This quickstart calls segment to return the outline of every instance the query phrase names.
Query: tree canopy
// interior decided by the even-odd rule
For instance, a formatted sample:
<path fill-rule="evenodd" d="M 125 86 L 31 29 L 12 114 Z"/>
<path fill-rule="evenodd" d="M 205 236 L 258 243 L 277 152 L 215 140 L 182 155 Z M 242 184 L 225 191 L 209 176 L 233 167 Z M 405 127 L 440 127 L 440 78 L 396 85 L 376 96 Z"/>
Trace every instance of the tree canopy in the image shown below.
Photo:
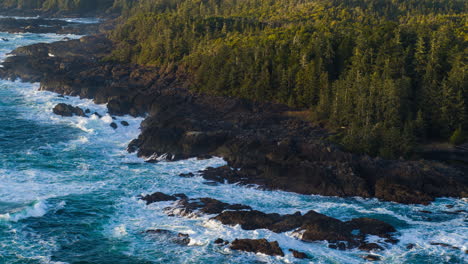
<path fill-rule="evenodd" d="M 467 25 L 468 1 L 462 0 L 138 0 L 39 0 L 0 0 L 0 5 L 48 9 L 86 9 L 98 6 L 103 9 L 121 12 L 118 26 L 109 35 L 117 44 L 110 60 L 156 66 L 169 70 L 182 70 L 189 74 L 192 91 L 212 94 L 283 103 L 299 109 L 309 109 L 312 121 L 323 123 L 338 133 L 332 138 L 353 151 L 388 157 L 397 157 L 411 153 L 418 144 L 431 140 L 448 140 L 453 137 L 464 138 L 463 131 L 468 131 L 467 100 L 468 96 L 467 65 L 468 38 Z"/>
<path fill-rule="evenodd" d="M 259 100 L 280 102 L 294 107 L 310 109 L 313 120 L 326 122 L 330 127 L 342 128 L 336 139 L 350 150 L 388 157 L 396 157 L 410 153 L 417 143 L 432 139 L 448 140 L 456 130 L 466 130 L 468 122 L 466 103 L 467 93 L 466 61 L 467 57 L 467 2 L 462 0 L 214 0 L 151 0 L 131 1 L 119 0 L 118 5 L 123 7 L 126 19 L 111 35 L 119 44 L 113 55 L 114 60 L 150 65 L 188 69 L 193 80 L 192 90 L 201 92 Z"/>

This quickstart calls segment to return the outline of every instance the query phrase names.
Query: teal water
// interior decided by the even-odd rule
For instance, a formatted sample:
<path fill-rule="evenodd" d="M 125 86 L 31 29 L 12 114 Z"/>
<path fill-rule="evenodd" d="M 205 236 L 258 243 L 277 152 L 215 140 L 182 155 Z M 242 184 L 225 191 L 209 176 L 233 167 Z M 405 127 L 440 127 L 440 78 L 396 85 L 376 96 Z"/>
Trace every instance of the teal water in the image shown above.
<path fill-rule="evenodd" d="M 374 199 L 347 199 L 331 197 L 309 196 L 277 191 L 266 191 L 235 185 L 209 186 L 201 177 L 183 178 L 176 176 L 184 172 L 194 172 L 209 166 L 225 165 L 224 161 L 218 158 L 201 161 L 193 159 L 169 163 L 150 164 L 125 151 L 127 143 L 138 135 L 141 118 L 117 117 L 130 123 L 129 127 L 120 127 L 114 131 L 109 125 L 112 121 L 104 105 L 94 105 L 91 101 L 68 97 L 62 98 L 53 93 L 38 91 L 38 85 L 0 80 L 0 263 L 14 264 L 36 263 L 263 263 L 365 263 L 361 257 L 367 253 L 356 250 L 344 251 L 329 249 L 326 243 L 302 243 L 289 233 L 276 234 L 266 230 L 244 231 L 237 227 L 230 227 L 208 220 L 209 216 L 188 219 L 166 216 L 161 210 L 171 203 L 163 203 L 147 206 L 135 197 L 161 190 L 166 193 L 184 193 L 191 197 L 212 197 L 225 202 L 246 204 L 265 212 L 289 213 L 313 210 L 344 220 L 356 217 L 372 217 L 384 220 L 396 226 L 400 242 L 396 245 L 384 245 L 386 250 L 377 254 L 383 258 L 382 263 L 467 263 L 465 252 L 468 248 L 467 213 L 449 214 L 443 211 L 468 210 L 467 200 L 443 198 L 428 206 L 411 206 L 380 202 Z M 235 252 L 213 245 L 213 241 L 218 237 L 232 241 L 236 238 L 265 238 L 278 241 L 287 255 L 283 258 Z M 0 42 L 0 59 L 17 46 L 59 40 L 64 37 L 51 34 L 12 34 L 0 33 L 0 37 L 9 38 L 10 42 Z M 76 117 L 66 118 L 53 115 L 51 108 L 60 101 L 90 109 L 103 115 L 103 119 Z M 147 236 L 141 232 L 151 228 L 160 228 L 191 234 L 190 246 L 181 246 L 160 238 Z M 299 262 L 288 253 L 289 247 L 306 252 L 313 258 L 308 261 Z M 447 243 L 461 249 L 453 249 L 431 245 L 431 242 Z M 416 245 L 412 250 L 405 248 L 410 242 Z M 381 242 L 377 237 L 368 237 L 370 241 Z M 432 214 L 421 213 L 420 210 L 432 210 Z M 455 205 L 450 210 L 446 205 Z"/>

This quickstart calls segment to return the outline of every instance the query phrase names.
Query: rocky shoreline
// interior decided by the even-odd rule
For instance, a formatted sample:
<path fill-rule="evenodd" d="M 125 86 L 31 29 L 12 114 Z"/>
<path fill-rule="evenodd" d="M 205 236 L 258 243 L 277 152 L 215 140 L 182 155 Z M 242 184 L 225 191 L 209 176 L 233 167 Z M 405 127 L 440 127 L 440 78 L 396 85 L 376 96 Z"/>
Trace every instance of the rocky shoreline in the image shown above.
<path fill-rule="evenodd" d="M 229 165 L 179 175 L 187 178 L 199 175 L 212 183 L 227 184 L 238 183 L 255 185 L 262 188 L 328 196 L 378 198 L 382 200 L 408 204 L 427 204 L 439 197 L 468 197 L 468 181 L 464 167 L 456 167 L 433 161 L 386 160 L 348 153 L 325 140 L 329 132 L 296 117 L 293 109 L 278 104 L 253 102 L 241 99 L 198 94 L 189 91 L 190 79 L 182 70 L 171 70 L 117 63 L 106 59 L 115 45 L 101 33 L 104 25 L 87 26 L 62 24 L 63 21 L 46 20 L 55 25 L 47 29 L 74 34 L 80 30 L 96 34 L 75 40 L 66 39 L 50 44 L 36 44 L 16 49 L 0 66 L 0 78 L 30 82 L 40 82 L 40 89 L 55 92 L 59 94 L 91 99 L 97 104 L 106 104 L 110 115 L 145 116 L 140 136 L 129 144 L 128 151 L 135 152 L 149 162 L 172 161 L 195 157 L 201 159 L 217 156 L 225 159 Z M 226 226 L 238 226 L 244 230 L 266 230 L 291 236 L 305 243 L 324 243 L 330 248 L 340 250 L 359 250 L 362 258 L 369 261 L 377 261 L 381 259 L 378 253 L 399 242 L 397 228 L 381 220 L 361 217 L 344 221 L 313 211 L 286 214 L 266 213 L 242 204 L 231 204 L 209 197 L 189 198 L 184 193 L 172 194 L 157 192 L 139 198 L 149 205 L 162 202 L 170 204 L 162 211 L 169 217 L 197 218 L 202 217 Z M 218 248 L 285 257 L 287 249 L 296 259 L 308 259 L 312 257 L 294 248 L 287 248 L 279 242 L 262 239 L 237 238 L 227 242 L 221 238 L 211 241 Z M 183 246 L 191 245 L 190 235 L 163 229 L 143 230 L 142 235 Z M 99 114 L 64 103 L 54 106 L 53 113 L 66 117 L 75 115 L 85 117 Z M 23 32 L 24 23 L 33 23 L 39 20 L 15 23 L 8 20 L 11 32 Z M 114 130 L 129 123 L 116 121 L 110 124 Z M 430 245 L 461 249 L 444 243 L 434 242 Z M 378 237 L 378 241 L 368 241 L 369 236 Z M 40 30 L 29 28 L 30 32 L 44 33 Z M 467 213 L 463 211 L 449 211 L 445 213 Z M 416 245 L 406 244 L 408 250 Z"/>
<path fill-rule="evenodd" d="M 276 233 L 292 232 L 291 235 L 304 242 L 316 242 L 325 241 L 329 248 L 344 250 L 357 248 L 363 251 L 374 252 L 384 250 L 384 247 L 399 242 L 394 237 L 396 229 L 392 226 L 380 220 L 368 218 L 356 218 L 345 222 L 316 212 L 312 210 L 304 214 L 297 212 L 293 214 L 281 215 L 274 213 L 267 214 L 253 209 L 249 206 L 238 204 L 228 204 L 212 198 L 207 197 L 191 199 L 184 194 L 169 195 L 159 192 L 139 198 L 148 204 L 169 201 L 173 204 L 163 210 L 169 217 L 179 217 L 194 218 L 205 215 L 209 215 L 211 220 L 217 221 L 224 225 L 233 226 L 239 225 L 243 230 L 250 230 L 267 229 Z M 268 241 L 264 239 L 236 239 L 231 243 L 218 238 L 214 243 L 223 246 L 229 246 L 231 249 L 265 254 L 275 256 L 285 256 L 277 241 Z M 380 237 L 384 241 L 380 244 L 367 242 L 366 238 L 370 235 Z M 289 249 L 297 259 L 309 258 L 306 254 L 293 249 Z M 185 244 L 189 243 L 190 239 L 188 235 L 179 234 L 172 239 L 180 243 L 180 237 L 184 238 Z M 163 230 L 147 230 L 146 233 L 155 234 L 166 234 L 171 231 Z"/>
<path fill-rule="evenodd" d="M 113 44 L 103 33 L 74 40 L 61 41 L 50 44 L 37 44 L 16 49 L 3 63 L 0 73 L 1 78 L 41 83 L 41 89 L 61 94 L 93 99 L 98 104 L 106 103 L 110 114 L 117 115 L 148 116 L 142 124 L 142 134 L 129 144 L 128 150 L 150 161 L 165 160 L 179 160 L 193 157 L 202 158 L 217 156 L 224 158 L 229 166 L 218 168 L 209 168 L 200 174 L 207 179 L 222 183 L 254 184 L 267 189 L 275 189 L 305 194 L 346 197 L 357 196 L 368 198 L 375 197 L 385 201 L 412 204 L 427 204 L 439 197 L 468 197 L 468 180 L 462 167 L 455 168 L 446 164 L 432 161 L 418 161 L 386 160 L 349 153 L 326 141 L 327 131 L 291 115 L 294 110 L 279 104 L 253 102 L 241 99 L 190 93 L 188 89 L 189 79 L 182 71 L 161 69 L 136 65 L 126 65 L 104 60 L 111 52 Z"/>

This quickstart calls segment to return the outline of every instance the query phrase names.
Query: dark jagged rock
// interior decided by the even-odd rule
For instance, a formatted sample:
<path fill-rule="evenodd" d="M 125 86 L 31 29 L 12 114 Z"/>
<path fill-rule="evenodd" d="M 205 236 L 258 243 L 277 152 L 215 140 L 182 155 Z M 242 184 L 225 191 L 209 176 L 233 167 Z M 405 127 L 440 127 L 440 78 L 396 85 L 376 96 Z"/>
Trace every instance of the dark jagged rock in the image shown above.
<path fill-rule="evenodd" d="M 226 211 L 213 218 L 226 225 L 240 225 L 243 229 L 248 230 L 252 230 L 266 228 L 270 227 L 276 223 L 280 221 L 281 217 L 279 214 L 266 214 L 255 210 L 251 211 Z"/>
<path fill-rule="evenodd" d="M 126 121 L 122 121 L 120 122 L 122 126 L 129 126 L 129 123 Z"/>
<path fill-rule="evenodd" d="M 179 199 L 188 199 L 188 198 L 185 194 L 181 193 L 177 193 L 179 194 L 174 194 L 173 196 L 178 198 Z"/>
<path fill-rule="evenodd" d="M 342 250 L 346 250 L 347 245 L 343 242 L 337 242 L 335 243 L 329 243 L 329 246 L 327 247 L 334 249 Z"/>
<path fill-rule="evenodd" d="M 190 238 L 188 234 L 174 232 L 169 230 L 161 229 L 150 229 L 145 232 L 146 234 L 162 236 L 166 239 L 174 243 L 182 245 L 188 245 L 190 242 Z"/>
<path fill-rule="evenodd" d="M 112 129 L 117 129 L 118 127 L 116 123 L 114 122 L 113 121 L 110 125 L 110 127 L 114 128 Z"/>
<path fill-rule="evenodd" d="M 74 106 L 63 103 L 59 103 L 53 108 L 53 112 L 54 114 L 63 116 L 70 117 L 74 115 L 81 116 L 86 116 L 84 110 L 79 107 L 74 107 Z"/>
<path fill-rule="evenodd" d="M 220 245 L 225 245 L 229 244 L 229 242 L 224 240 L 220 238 L 219 238 L 215 240 L 214 243 Z"/>
<path fill-rule="evenodd" d="M 170 215 L 188 216 L 199 213 L 204 214 L 218 214 L 226 210 L 251 210 L 251 207 L 243 205 L 236 204 L 230 205 L 232 204 L 225 203 L 215 199 L 209 198 L 189 199 L 185 197 L 181 199 L 176 203 L 174 207 L 166 208 L 165 212 Z"/>
<path fill-rule="evenodd" d="M 190 178 L 196 176 L 192 173 L 182 173 L 178 175 L 181 177 L 188 178 Z"/>
<path fill-rule="evenodd" d="M 207 170 L 202 175 L 210 181 L 259 185 L 264 188 L 285 190 L 305 194 L 347 197 L 353 196 L 374 197 L 387 201 L 428 204 L 437 197 L 468 197 L 468 179 L 465 175 L 466 167 L 456 168 L 434 161 L 414 161 L 386 160 L 348 153 L 322 139 L 329 134 L 325 130 L 287 114 L 291 109 L 283 105 L 267 103 L 253 102 L 247 100 L 192 93 L 186 89 L 191 83 L 184 70 L 173 72 L 157 68 L 102 61 L 111 52 L 113 44 L 102 35 L 48 44 L 38 44 L 19 48 L 13 52 L 13 56 L 7 58 L 0 69 L 0 77 L 10 79 L 20 78 L 25 81 L 41 81 L 41 89 L 84 98 L 91 98 L 97 103 L 107 103 L 110 114 L 140 116 L 149 115 L 141 125 L 142 134 L 128 146 L 130 151 L 137 151 L 140 157 L 166 157 L 169 161 L 195 157 L 220 156 L 228 162 L 228 167 Z"/>
<path fill-rule="evenodd" d="M 265 239 L 236 239 L 231 243 L 230 248 L 236 250 L 257 253 L 261 253 L 272 256 L 284 256 L 284 253 L 279 246 L 277 241 L 270 242 Z"/>
<path fill-rule="evenodd" d="M 369 243 L 367 244 L 361 244 L 358 248 L 359 250 L 368 251 L 379 251 L 384 249 L 383 247 L 375 243 Z"/>
<path fill-rule="evenodd" d="M 406 248 L 406 249 L 410 250 L 414 248 L 416 245 L 412 243 L 411 243 L 407 245 Z"/>
<path fill-rule="evenodd" d="M 223 224 L 232 226 L 239 225 L 245 230 L 268 229 L 274 232 L 279 233 L 290 231 L 302 240 L 307 242 L 324 241 L 328 241 L 331 248 L 348 249 L 359 247 L 363 250 L 379 250 L 383 248 L 376 244 L 366 242 L 366 238 L 369 234 L 385 238 L 387 243 L 395 243 L 399 241 L 392 237 L 396 231 L 394 227 L 380 220 L 368 218 L 358 218 L 345 222 L 316 212 L 312 210 L 303 215 L 299 212 L 292 214 L 282 215 L 274 213 L 268 214 L 260 211 L 254 210 L 248 206 L 239 204 L 228 204 L 215 199 L 209 198 L 190 199 L 184 195 L 179 195 L 180 199 L 172 206 L 165 209 L 165 213 L 171 216 L 175 216 L 190 217 L 202 214 L 216 214 L 212 219 L 219 221 Z M 176 200 L 176 195 L 172 196 L 158 192 L 152 195 L 155 201 L 159 200 L 163 201 L 172 200 Z"/>
<path fill-rule="evenodd" d="M 377 261 L 381 260 L 381 257 L 376 255 L 373 255 L 369 254 L 371 255 L 362 256 L 363 259 L 370 261 Z"/>
<path fill-rule="evenodd" d="M 240 225 L 243 229 L 250 230 L 265 228 L 278 233 L 293 230 L 298 237 L 305 241 L 311 242 L 318 241 L 328 241 L 332 243 L 336 243 L 340 241 L 346 242 L 346 248 L 354 248 L 360 246 L 364 249 L 376 249 L 373 245 L 365 243 L 365 239 L 367 235 L 374 235 L 389 239 L 388 242 L 395 243 L 398 241 L 393 239 L 392 234 L 397 231 L 390 225 L 379 220 L 367 218 L 359 218 L 344 222 L 334 218 L 311 211 L 302 216 L 299 212 L 290 215 L 268 214 L 253 210 L 251 211 L 225 211 L 213 218 L 227 225 Z"/>
<path fill-rule="evenodd" d="M 309 258 L 307 254 L 306 253 L 291 249 L 288 250 L 293 254 L 293 255 L 295 258 L 300 259 L 305 259 Z"/>
<path fill-rule="evenodd" d="M 148 205 L 152 203 L 163 201 L 174 201 L 178 199 L 176 198 L 178 197 L 169 195 L 159 192 L 157 192 L 150 195 L 147 195 L 139 198 L 142 200 L 147 202 Z"/>

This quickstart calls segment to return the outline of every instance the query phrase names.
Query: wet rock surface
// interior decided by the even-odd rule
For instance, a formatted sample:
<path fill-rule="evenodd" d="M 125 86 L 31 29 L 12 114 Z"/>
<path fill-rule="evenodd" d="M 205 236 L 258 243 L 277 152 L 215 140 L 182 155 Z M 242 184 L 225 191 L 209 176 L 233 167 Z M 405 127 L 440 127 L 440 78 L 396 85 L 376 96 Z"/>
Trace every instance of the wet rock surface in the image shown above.
<path fill-rule="evenodd" d="M 160 192 L 157 192 L 152 194 L 140 197 L 141 200 L 145 201 L 147 205 L 148 205 L 152 203 L 164 201 L 176 201 L 178 197 L 174 196 L 165 194 Z"/>
<path fill-rule="evenodd" d="M 284 253 L 279 246 L 277 241 L 270 242 L 265 239 L 236 239 L 231 243 L 230 248 L 234 250 L 257 253 L 261 253 L 272 256 L 284 256 Z"/>
<path fill-rule="evenodd" d="M 177 201 L 173 207 L 169 207 L 164 210 L 168 215 L 173 216 L 177 215 L 180 216 L 193 216 L 205 214 L 218 214 L 226 210 L 251 210 L 251 207 L 243 205 L 237 204 L 230 204 L 222 202 L 218 200 L 206 197 L 202 198 L 194 199 L 190 199 L 185 196 L 178 196 L 182 198 Z"/>
<path fill-rule="evenodd" d="M 229 241 L 224 240 L 220 238 L 217 239 L 213 242 L 218 245 L 225 245 L 229 244 Z"/>
<path fill-rule="evenodd" d="M 191 217 L 205 215 L 211 215 L 216 214 L 211 219 L 219 221 L 223 224 L 232 226 L 239 225 L 242 229 L 247 230 L 267 229 L 277 233 L 292 231 L 294 235 L 305 242 L 328 241 L 331 248 L 342 249 L 342 250 L 356 248 L 366 251 L 382 250 L 383 247 L 375 243 L 367 243 L 366 239 L 368 235 L 378 236 L 384 239 L 388 243 L 394 243 L 399 242 L 393 237 L 396 230 L 393 226 L 380 220 L 368 218 L 356 218 L 345 222 L 316 212 L 312 210 L 303 215 L 299 212 L 292 214 L 282 215 L 274 213 L 269 214 L 255 210 L 248 206 L 239 204 L 228 204 L 212 198 L 205 198 L 191 199 L 182 194 L 174 195 L 169 195 L 158 192 L 141 198 L 151 197 L 151 201 L 175 201 L 173 205 L 164 209 L 165 213 L 171 216 Z M 216 243 L 222 244 L 222 239 Z"/>
<path fill-rule="evenodd" d="M 295 258 L 300 259 L 305 259 L 309 258 L 307 254 L 303 252 L 298 251 L 293 249 L 289 249 L 289 250 L 293 255 Z"/>
<path fill-rule="evenodd" d="M 21 78 L 26 81 L 40 81 L 42 90 L 93 99 L 97 103 L 108 103 L 109 114 L 140 116 L 149 115 L 142 124 L 142 132 L 138 139 L 131 142 L 128 149 L 154 161 L 164 159 L 168 161 L 196 157 L 220 156 L 228 162 L 228 166 L 206 170 L 201 175 L 213 182 L 255 184 L 267 189 L 276 189 L 306 194 L 347 197 L 353 196 L 376 197 L 383 200 L 409 204 L 414 203 L 428 204 L 437 197 L 466 197 L 468 193 L 468 179 L 465 175 L 467 169 L 463 167 L 454 167 L 431 161 L 417 161 L 385 160 L 347 153 L 336 146 L 323 140 L 328 134 L 326 130 L 285 114 L 294 110 L 283 105 L 253 102 L 241 99 L 190 93 L 186 88 L 191 84 L 183 70 L 170 72 L 157 68 L 120 64 L 101 60 L 111 52 L 113 43 L 100 34 L 80 39 L 47 44 L 38 44 L 17 49 L 12 54 L 17 56 L 7 58 L 0 70 L 0 77 L 12 79 Z"/>
<path fill-rule="evenodd" d="M 77 107 L 63 103 L 59 103 L 61 104 L 57 104 L 53 109 L 53 113 L 57 115 L 63 116 L 70 117 L 74 115 L 81 116 L 86 116 L 85 112 L 79 107 Z"/>

